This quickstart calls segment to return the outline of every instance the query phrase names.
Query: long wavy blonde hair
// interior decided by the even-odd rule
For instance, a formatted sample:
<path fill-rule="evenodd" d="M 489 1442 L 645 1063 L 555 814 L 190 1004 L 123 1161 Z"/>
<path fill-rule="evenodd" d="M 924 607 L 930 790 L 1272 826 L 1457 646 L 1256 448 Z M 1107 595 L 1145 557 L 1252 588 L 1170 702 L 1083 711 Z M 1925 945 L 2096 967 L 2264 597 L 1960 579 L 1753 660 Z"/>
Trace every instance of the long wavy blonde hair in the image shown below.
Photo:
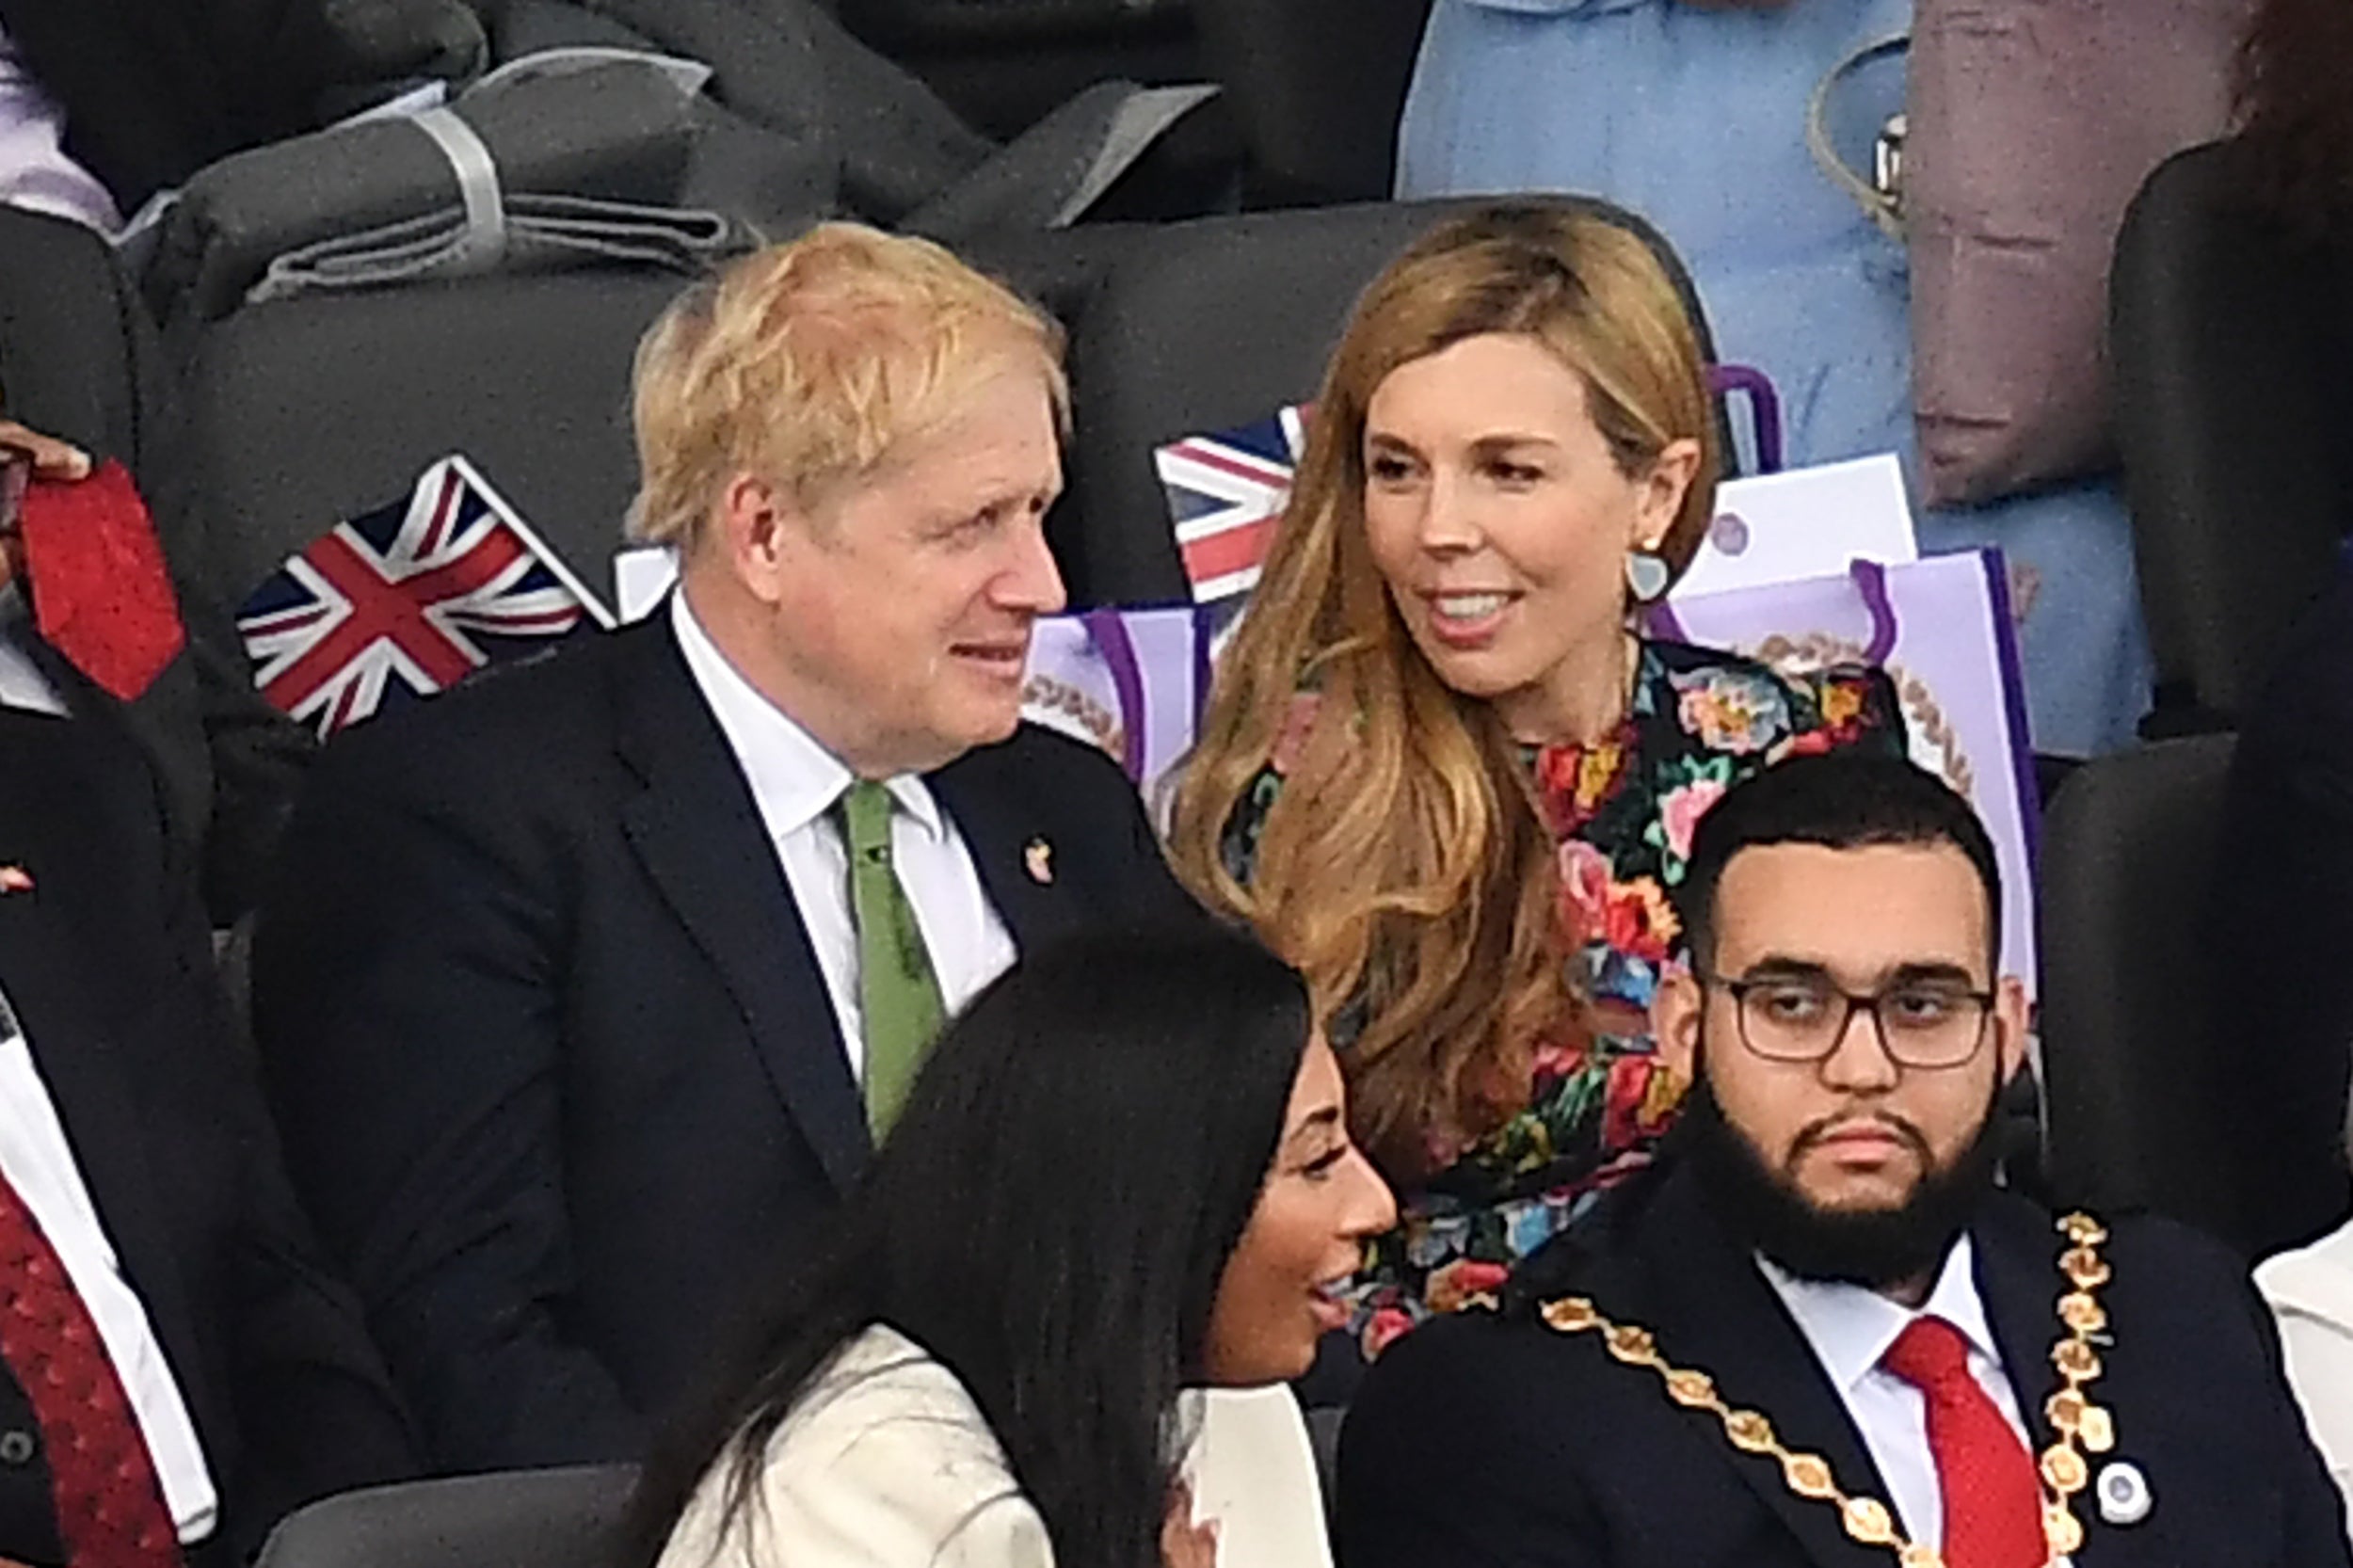
<path fill-rule="evenodd" d="M 1394 261 L 1359 298 L 1316 403 L 1295 485 L 1251 604 L 1222 659 L 1198 744 L 1177 787 L 1172 849 L 1178 872 L 1208 904 L 1245 921 L 1307 977 L 1321 1018 L 1346 1014 L 1359 1029 L 1346 1053 L 1358 1135 L 1393 1173 L 1424 1173 L 1457 1144 L 1496 1128 L 1523 1103 L 1534 1049 L 1542 1040 L 1576 1040 L 1586 1028 L 1557 934 L 1558 856 L 1513 739 L 1487 704 L 1447 688 L 1412 642 L 1370 554 L 1366 533 L 1364 436 L 1371 395 L 1392 370 L 1474 336 L 1503 332 L 1535 339 L 1583 379 L 1590 409 L 1622 472 L 1640 479 L 1676 440 L 1699 443 L 1699 471 L 1659 551 L 1677 573 L 1689 562 L 1711 514 L 1720 447 L 1699 336 L 1668 272 L 1644 240 L 1622 226 L 1563 203 L 1498 206 L 1441 224 Z M 1237 878 L 1221 853 L 1230 824 L 1273 755 L 1298 694 L 1318 693 L 1315 723 L 1287 744 L 1284 783 L 1263 824 L 1247 878 Z"/>

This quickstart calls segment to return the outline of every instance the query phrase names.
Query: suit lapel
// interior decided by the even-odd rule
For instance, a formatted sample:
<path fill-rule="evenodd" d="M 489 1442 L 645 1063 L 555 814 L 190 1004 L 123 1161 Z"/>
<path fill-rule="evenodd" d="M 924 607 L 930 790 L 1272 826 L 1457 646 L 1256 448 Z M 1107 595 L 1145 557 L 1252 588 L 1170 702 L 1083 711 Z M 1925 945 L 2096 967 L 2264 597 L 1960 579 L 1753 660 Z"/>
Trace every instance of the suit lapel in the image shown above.
<path fill-rule="evenodd" d="M 1983 1217 L 1972 1226 L 1977 1284 L 2002 1360 L 2037 1456 L 2057 1439 L 2045 1410 L 2050 1396 L 2060 1385 L 2050 1358 L 2060 1329 L 2055 1304 L 2066 1287 L 2056 1263 L 2063 1245 L 2038 1210 L 2004 1194 L 1989 1200 Z"/>
<path fill-rule="evenodd" d="M 741 1011 L 776 1092 L 838 1188 L 847 1189 L 872 1153 L 863 1109 L 830 1000 L 804 923 L 762 827 L 750 790 L 673 640 L 665 615 L 618 635 L 633 645 L 619 649 L 616 693 L 618 747 L 647 786 L 623 808 L 623 831 L 663 896 L 721 976 Z"/>
<path fill-rule="evenodd" d="M 110 1020 L 95 1000 L 108 995 L 76 952 L 74 914 L 65 905 L 78 878 L 43 852 L 37 834 L 23 831 L 28 802 L 19 786 L 27 776 L 56 777 L 21 753 L 11 757 L 11 781 L 0 831 L 0 863 L 20 866 L 35 880 L 33 889 L 0 895 L 0 979 L 67 1138 L 78 1174 L 127 1279 L 137 1293 L 192 1407 L 209 1415 L 209 1390 L 202 1386 L 193 1316 L 177 1263 L 178 1248 L 148 1154 L 148 1137 Z M 60 801 L 34 812 L 68 808 Z"/>
<path fill-rule="evenodd" d="M 1785 1448 L 1827 1460 L 1838 1487 L 1849 1496 L 1888 1500 L 1888 1492 L 1838 1392 L 1752 1257 L 1726 1239 L 1702 1197 L 1695 1176 L 1686 1168 L 1664 1177 L 1649 1209 L 1636 1224 L 1636 1246 L 1651 1319 L 1635 1318 L 1655 1331 L 1660 1353 L 1674 1367 L 1705 1371 L 1728 1405 L 1765 1415 Z M 1888 1568 L 1893 1554 L 1849 1538 L 1834 1504 L 1802 1497 L 1790 1490 L 1777 1463 L 1736 1448 L 1717 1432 L 1723 1461 L 1789 1528 L 1819 1568 Z M 1596 1300 L 1603 1313 L 1613 1315 L 1609 1301 Z"/>
<path fill-rule="evenodd" d="M 1070 932 L 1077 922 L 1076 899 L 1054 858 L 1054 840 L 1031 778 L 1026 792 L 1014 777 L 1009 753 L 1018 746 L 1018 740 L 973 752 L 925 778 L 967 842 L 985 893 L 1022 951 L 1033 951 Z"/>

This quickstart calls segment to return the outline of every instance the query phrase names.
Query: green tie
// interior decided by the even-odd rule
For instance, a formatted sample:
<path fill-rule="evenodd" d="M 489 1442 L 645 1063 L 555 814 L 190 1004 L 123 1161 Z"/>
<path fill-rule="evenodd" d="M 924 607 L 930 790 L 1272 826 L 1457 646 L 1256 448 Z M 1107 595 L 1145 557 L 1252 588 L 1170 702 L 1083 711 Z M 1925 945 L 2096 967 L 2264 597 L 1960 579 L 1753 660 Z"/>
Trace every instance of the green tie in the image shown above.
<path fill-rule="evenodd" d="M 938 984 L 912 907 L 892 865 L 890 844 L 891 795 L 879 782 L 857 781 L 840 796 L 839 808 L 849 856 L 853 919 L 858 940 L 858 985 L 864 1041 L 863 1092 L 870 1128 L 878 1144 L 902 1109 L 922 1057 L 943 1021 L 943 1008 Z"/>

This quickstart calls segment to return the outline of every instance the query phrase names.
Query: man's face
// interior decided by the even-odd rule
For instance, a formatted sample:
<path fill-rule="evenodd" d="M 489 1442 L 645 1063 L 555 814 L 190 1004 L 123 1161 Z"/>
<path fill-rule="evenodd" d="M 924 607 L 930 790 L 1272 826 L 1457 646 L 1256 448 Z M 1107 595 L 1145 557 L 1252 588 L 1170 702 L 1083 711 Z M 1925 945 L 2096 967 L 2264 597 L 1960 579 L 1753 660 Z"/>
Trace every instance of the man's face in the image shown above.
<path fill-rule="evenodd" d="M 1898 1065 L 1860 1009 L 1817 1062 L 1769 1061 L 1743 1043 L 1740 1005 L 1728 986 L 1680 976 L 1662 989 L 1656 1012 L 1659 1044 L 1671 1065 L 1689 1074 L 1696 1062 L 1723 1122 L 1783 1191 L 1819 1215 L 1890 1214 L 1903 1208 L 1931 1177 L 1950 1172 L 1972 1152 L 1996 1095 L 2024 1055 L 2025 1000 L 2015 981 L 1995 981 L 1985 894 L 1969 858 L 1954 845 L 1876 845 L 1845 850 L 1794 843 L 1749 847 L 1733 856 L 1717 886 L 1712 974 L 1727 982 L 1789 983 L 1792 996 L 1820 984 L 1861 995 L 1890 992 L 1924 997 L 1994 992 L 1978 1048 L 1957 1064 L 1929 1068 Z M 1845 1005 L 1832 997 L 1830 1018 Z"/>
<path fill-rule="evenodd" d="M 973 747 L 1006 739 L 1016 727 L 1032 623 L 1064 605 L 1064 592 L 1043 534 L 1043 517 L 1063 485 L 1047 374 L 1035 361 L 1008 358 L 948 422 L 905 440 L 879 472 L 805 514 L 784 506 L 752 568 L 769 610 L 766 638 L 776 695 L 794 718 L 865 777 L 931 770 Z"/>

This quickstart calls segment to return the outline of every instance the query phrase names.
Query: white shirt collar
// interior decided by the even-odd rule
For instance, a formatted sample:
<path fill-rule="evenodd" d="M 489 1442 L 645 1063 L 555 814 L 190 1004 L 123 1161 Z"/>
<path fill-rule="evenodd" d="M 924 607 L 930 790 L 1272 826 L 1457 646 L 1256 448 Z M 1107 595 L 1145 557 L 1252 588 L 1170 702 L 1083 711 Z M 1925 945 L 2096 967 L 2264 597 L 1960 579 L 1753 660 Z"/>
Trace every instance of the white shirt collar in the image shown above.
<path fill-rule="evenodd" d="M 752 685 L 715 645 L 695 616 L 682 587 L 670 594 L 670 625 L 684 659 L 736 756 L 772 840 L 779 841 L 817 822 L 856 777 L 851 769 L 792 718 Z M 934 843 L 944 839 L 945 824 L 936 802 L 916 776 L 902 774 L 883 781 L 896 803 Z"/>
<path fill-rule="evenodd" d="M 1874 1369 L 1900 1335 L 1917 1316 L 1936 1316 L 1961 1332 L 1973 1351 L 1998 1366 L 2002 1362 L 1975 1281 L 1973 1242 L 1965 1232 L 1955 1240 L 1927 1299 L 1916 1311 L 1858 1284 L 1801 1280 L 1761 1255 L 1755 1262 L 1783 1302 L 1842 1396 L 1849 1394 Z"/>

